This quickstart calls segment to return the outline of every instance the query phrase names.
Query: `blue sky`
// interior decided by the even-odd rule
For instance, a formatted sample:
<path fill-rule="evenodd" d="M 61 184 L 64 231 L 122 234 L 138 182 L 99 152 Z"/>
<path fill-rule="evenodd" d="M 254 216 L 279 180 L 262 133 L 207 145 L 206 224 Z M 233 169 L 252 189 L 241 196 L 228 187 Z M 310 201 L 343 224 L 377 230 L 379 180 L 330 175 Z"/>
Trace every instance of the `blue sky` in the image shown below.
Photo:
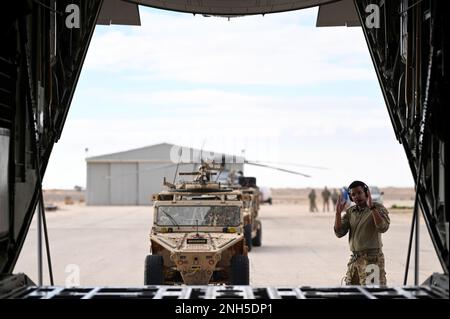
<path fill-rule="evenodd" d="M 257 176 L 260 185 L 278 187 L 341 186 L 357 178 L 381 186 L 412 186 L 413 182 L 402 146 L 396 140 L 362 33 L 361 28 L 315 28 L 317 8 L 277 14 L 226 19 L 171 12 L 140 7 L 142 27 L 97 25 L 60 142 L 55 145 L 44 181 L 45 188 L 68 188 L 86 184 L 85 157 L 98 155 L 166 142 L 240 155 L 244 148 L 246 159 L 253 160 L 295 163 L 329 167 L 328 171 L 282 165 L 288 169 L 296 169 L 312 175 L 310 179 L 250 166 L 245 167 L 246 174 Z"/>

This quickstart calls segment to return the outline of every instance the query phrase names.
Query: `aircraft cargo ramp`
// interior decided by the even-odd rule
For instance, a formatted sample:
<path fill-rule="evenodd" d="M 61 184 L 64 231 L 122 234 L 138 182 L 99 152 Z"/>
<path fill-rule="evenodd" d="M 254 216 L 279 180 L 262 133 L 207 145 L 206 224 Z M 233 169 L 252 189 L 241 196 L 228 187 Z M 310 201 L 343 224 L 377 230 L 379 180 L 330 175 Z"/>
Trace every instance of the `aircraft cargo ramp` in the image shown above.
<path fill-rule="evenodd" d="M 227 1 L 227 6 L 218 6 L 219 1 L 134 1 L 102 0 L 90 1 L 42 0 L 5 2 L 0 5 L 1 40 L 0 55 L 0 200 L 0 296 L 10 298 L 111 298 L 119 296 L 133 298 L 384 298 L 448 298 L 449 232 L 449 171 L 448 120 L 450 60 L 449 55 L 449 19 L 444 19 L 449 3 L 440 0 L 418 1 L 410 6 L 408 1 L 311 1 L 252 1 Z M 97 287 L 65 288 L 49 286 L 36 287 L 25 275 L 12 275 L 34 214 L 37 210 L 44 230 L 42 238 L 47 238 L 42 189 L 42 181 L 53 146 L 60 138 L 94 29 L 96 24 L 140 24 L 138 4 L 178 11 L 229 17 L 251 14 L 262 14 L 294 10 L 320 5 L 317 26 L 360 25 L 363 31 L 397 140 L 403 145 L 416 186 L 414 217 L 412 221 L 409 255 L 414 241 L 414 227 L 418 222 L 417 216 L 421 212 L 444 273 L 434 275 L 421 287 L 416 279 L 413 286 L 373 288 L 369 287 L 252 287 L 248 286 L 204 287 L 143 287 L 131 288 Z M 367 26 L 367 8 L 375 5 L 379 8 L 381 15 L 378 28 Z M 82 20 L 69 22 L 76 28 L 67 27 L 66 13 L 71 11 L 75 3 Z"/>

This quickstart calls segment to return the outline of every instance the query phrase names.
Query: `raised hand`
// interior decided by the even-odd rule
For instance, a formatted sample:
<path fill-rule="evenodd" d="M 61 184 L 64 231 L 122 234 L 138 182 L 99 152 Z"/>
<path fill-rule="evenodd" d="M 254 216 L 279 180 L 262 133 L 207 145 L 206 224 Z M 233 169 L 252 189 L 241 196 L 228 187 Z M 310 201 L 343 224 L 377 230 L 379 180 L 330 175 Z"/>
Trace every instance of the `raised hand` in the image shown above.
<path fill-rule="evenodd" d="M 370 190 L 367 190 L 367 204 L 369 208 L 372 208 L 373 206 L 373 201 L 371 195 Z"/>
<path fill-rule="evenodd" d="M 342 194 L 340 194 L 336 205 L 336 214 L 341 214 L 343 210 L 344 210 L 346 205 L 346 201 L 342 199 Z"/>

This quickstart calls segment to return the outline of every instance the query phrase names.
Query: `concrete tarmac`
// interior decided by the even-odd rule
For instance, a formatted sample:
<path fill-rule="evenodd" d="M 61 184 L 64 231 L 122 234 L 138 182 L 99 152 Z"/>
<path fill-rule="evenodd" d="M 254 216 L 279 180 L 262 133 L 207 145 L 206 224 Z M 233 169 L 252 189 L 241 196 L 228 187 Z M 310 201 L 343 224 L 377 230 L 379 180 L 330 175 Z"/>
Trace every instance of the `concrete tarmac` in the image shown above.
<path fill-rule="evenodd" d="M 117 206 L 109 207 L 76 205 L 63 206 L 55 212 L 46 212 L 54 276 L 56 285 L 109 286 L 138 286 L 143 284 L 144 259 L 149 250 L 149 233 L 152 222 L 152 206 Z M 349 257 L 348 236 L 338 239 L 333 233 L 334 212 L 309 213 L 307 205 L 279 204 L 273 206 L 265 205 L 261 206 L 260 217 L 263 227 L 262 247 L 256 247 L 249 253 L 251 284 L 255 286 L 292 286 L 307 285 L 320 286 L 341 285 Z M 388 285 L 402 285 L 403 279 L 411 221 L 411 213 L 391 213 L 391 227 L 383 236 L 384 249 Z M 37 241 L 36 228 L 34 220 L 13 273 L 25 272 L 37 284 Z M 421 227 L 420 258 L 420 284 L 433 272 L 443 272 L 422 219 Z M 413 270 L 414 254 L 412 254 L 409 284 L 413 284 Z M 49 284 L 47 266 L 44 262 L 44 284 Z"/>

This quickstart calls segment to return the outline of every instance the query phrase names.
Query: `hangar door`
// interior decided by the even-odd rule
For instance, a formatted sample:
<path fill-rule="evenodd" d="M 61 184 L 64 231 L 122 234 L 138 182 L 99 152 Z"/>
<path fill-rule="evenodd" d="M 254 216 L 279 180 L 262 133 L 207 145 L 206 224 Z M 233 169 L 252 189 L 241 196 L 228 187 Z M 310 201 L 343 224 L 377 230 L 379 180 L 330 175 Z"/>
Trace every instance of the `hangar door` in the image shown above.
<path fill-rule="evenodd" d="M 110 203 L 113 205 L 138 205 L 138 176 L 137 163 L 111 163 L 110 172 L 110 192 Z"/>

